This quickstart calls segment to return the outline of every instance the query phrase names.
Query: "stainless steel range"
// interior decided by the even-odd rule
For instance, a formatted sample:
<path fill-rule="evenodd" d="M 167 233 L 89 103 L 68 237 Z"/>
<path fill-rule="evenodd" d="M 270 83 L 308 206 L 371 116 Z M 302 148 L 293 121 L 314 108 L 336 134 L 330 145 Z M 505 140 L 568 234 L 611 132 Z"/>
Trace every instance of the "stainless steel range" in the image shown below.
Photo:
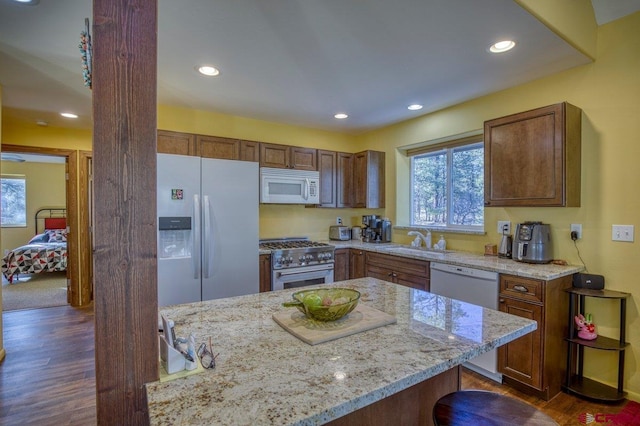
<path fill-rule="evenodd" d="M 271 250 L 272 290 L 288 289 L 333 282 L 334 272 L 334 246 L 324 243 L 311 241 L 307 238 L 300 237 L 260 240 L 259 245 L 260 249 Z"/>

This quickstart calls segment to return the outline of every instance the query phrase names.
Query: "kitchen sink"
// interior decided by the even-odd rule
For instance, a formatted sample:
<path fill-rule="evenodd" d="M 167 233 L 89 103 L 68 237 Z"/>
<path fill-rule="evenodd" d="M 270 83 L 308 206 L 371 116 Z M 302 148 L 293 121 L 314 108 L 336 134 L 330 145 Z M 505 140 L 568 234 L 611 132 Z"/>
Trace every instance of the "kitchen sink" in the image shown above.
<path fill-rule="evenodd" d="M 424 254 L 433 255 L 451 253 L 451 250 L 447 250 L 429 249 L 422 247 L 393 246 L 385 249 L 385 251 L 392 253 L 412 255 L 417 255 Z"/>

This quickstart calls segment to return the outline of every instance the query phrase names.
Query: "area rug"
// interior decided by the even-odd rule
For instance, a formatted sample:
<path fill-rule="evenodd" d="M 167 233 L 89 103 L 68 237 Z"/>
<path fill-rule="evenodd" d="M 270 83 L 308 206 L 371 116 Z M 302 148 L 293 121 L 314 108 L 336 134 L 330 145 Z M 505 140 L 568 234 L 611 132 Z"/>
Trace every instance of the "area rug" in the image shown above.
<path fill-rule="evenodd" d="M 18 282 L 9 284 L 3 280 L 2 287 L 2 305 L 3 311 L 7 311 L 25 309 L 34 309 L 57 306 L 62 306 L 67 304 L 67 290 L 66 277 L 64 272 L 52 272 L 32 275 L 21 275 Z"/>
<path fill-rule="evenodd" d="M 633 401 L 628 401 L 624 407 L 612 420 L 610 424 L 619 425 L 640 425 L 640 403 Z"/>

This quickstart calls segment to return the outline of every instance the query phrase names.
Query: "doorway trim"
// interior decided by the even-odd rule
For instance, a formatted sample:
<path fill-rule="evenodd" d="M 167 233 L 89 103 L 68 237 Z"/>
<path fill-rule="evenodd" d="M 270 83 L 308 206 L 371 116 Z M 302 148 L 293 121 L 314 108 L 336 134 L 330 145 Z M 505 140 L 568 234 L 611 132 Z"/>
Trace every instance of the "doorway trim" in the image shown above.
<path fill-rule="evenodd" d="M 66 199 L 67 225 L 69 230 L 69 234 L 67 238 L 67 252 L 68 256 L 67 269 L 67 299 L 71 306 L 77 307 L 82 305 L 83 291 L 81 287 L 80 272 L 81 268 L 79 255 L 80 251 L 79 239 L 80 235 L 78 217 L 78 151 L 74 150 L 27 146 L 6 144 L 2 144 L 0 148 L 1 152 L 8 152 L 57 156 L 66 158 Z"/>

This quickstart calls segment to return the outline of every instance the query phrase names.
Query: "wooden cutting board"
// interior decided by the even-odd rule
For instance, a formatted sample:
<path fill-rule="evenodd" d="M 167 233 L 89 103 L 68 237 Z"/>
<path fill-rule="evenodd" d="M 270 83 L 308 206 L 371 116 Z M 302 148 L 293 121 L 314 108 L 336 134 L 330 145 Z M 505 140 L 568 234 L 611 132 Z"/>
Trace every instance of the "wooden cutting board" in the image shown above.
<path fill-rule="evenodd" d="M 359 303 L 356 308 L 346 316 L 336 321 L 322 322 L 309 319 L 302 313 L 294 308 L 284 308 L 284 311 L 277 313 L 272 316 L 275 321 L 287 331 L 310 345 L 315 345 L 379 327 L 396 323 L 396 318 L 386 313 Z"/>

